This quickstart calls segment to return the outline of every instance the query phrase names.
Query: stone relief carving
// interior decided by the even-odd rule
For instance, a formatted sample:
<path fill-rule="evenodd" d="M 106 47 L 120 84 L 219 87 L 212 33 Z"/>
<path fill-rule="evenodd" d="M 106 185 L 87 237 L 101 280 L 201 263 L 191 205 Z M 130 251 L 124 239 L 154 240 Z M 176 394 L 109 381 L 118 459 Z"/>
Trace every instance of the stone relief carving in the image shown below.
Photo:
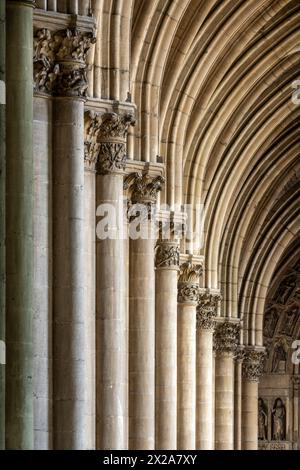
<path fill-rule="evenodd" d="M 156 268 L 164 268 L 179 267 L 180 250 L 178 244 L 169 242 L 158 242 L 156 246 L 155 253 L 155 264 Z"/>
<path fill-rule="evenodd" d="M 267 440 L 268 436 L 268 412 L 267 407 L 262 398 L 258 398 L 258 439 L 261 440 Z"/>
<path fill-rule="evenodd" d="M 217 353 L 230 353 L 235 354 L 237 351 L 239 339 L 240 324 L 234 323 L 227 321 L 225 321 L 217 324 L 214 335 L 214 348 Z"/>
<path fill-rule="evenodd" d="M 86 61 L 88 52 L 91 46 L 96 40 L 93 33 L 82 32 L 76 29 L 67 29 L 55 32 L 44 28 L 36 31 L 34 35 L 33 46 L 34 53 L 33 57 L 34 73 L 34 91 L 61 96 L 86 97 L 88 86 L 86 72 Z"/>
<path fill-rule="evenodd" d="M 263 330 L 264 336 L 264 344 L 267 350 L 268 355 L 268 359 L 265 364 L 265 372 L 279 373 L 284 374 L 288 372 L 288 352 L 292 338 L 296 339 L 299 335 L 300 321 L 300 290 L 299 259 L 295 264 L 287 268 L 281 276 L 280 282 L 277 286 L 275 291 L 272 290 L 272 295 L 266 300 L 266 308 L 264 318 L 264 326 Z"/>
<path fill-rule="evenodd" d="M 284 441 L 286 438 L 286 412 L 284 404 L 281 398 L 277 398 L 275 401 L 274 406 L 272 410 L 272 439 L 276 441 Z"/>

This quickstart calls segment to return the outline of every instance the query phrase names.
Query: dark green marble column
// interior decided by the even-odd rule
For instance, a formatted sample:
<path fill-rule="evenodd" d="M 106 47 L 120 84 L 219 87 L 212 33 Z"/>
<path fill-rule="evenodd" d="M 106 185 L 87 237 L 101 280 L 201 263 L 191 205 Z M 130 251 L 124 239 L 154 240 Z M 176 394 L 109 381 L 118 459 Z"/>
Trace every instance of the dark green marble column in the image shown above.
<path fill-rule="evenodd" d="M 33 449 L 33 393 L 32 378 L 33 372 L 32 331 L 33 297 L 33 59 L 33 1 L 25 0 L 7 0 L 6 5 L 6 30 L 7 34 L 6 47 L 7 68 L 6 81 L 7 92 L 6 97 L 6 136 L 7 148 L 6 173 L 6 354 L 6 449 Z"/>
<path fill-rule="evenodd" d="M 0 450 L 5 449 L 5 100 L 5 15 L 5 1 L 1 1 L 0 4 Z"/>

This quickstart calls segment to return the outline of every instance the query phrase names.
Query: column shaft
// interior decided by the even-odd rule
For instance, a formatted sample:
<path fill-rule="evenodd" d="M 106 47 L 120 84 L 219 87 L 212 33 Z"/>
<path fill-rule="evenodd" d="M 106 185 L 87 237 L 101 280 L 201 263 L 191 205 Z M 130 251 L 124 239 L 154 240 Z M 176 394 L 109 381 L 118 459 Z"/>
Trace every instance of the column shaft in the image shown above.
<path fill-rule="evenodd" d="M 5 103 L 6 99 L 5 92 L 5 16 L 5 2 L 0 2 L 0 450 L 5 449 Z"/>
<path fill-rule="evenodd" d="M 241 437 L 242 415 L 242 362 L 239 360 L 235 360 L 235 377 L 234 392 L 235 396 L 234 398 L 235 402 L 234 411 L 234 450 L 241 450 Z"/>
<path fill-rule="evenodd" d="M 222 353 L 216 355 L 216 371 L 215 382 L 216 386 L 215 397 L 215 446 L 216 450 L 233 450 L 234 446 L 234 362 L 232 353 Z"/>
<path fill-rule="evenodd" d="M 205 450 L 213 450 L 213 418 L 212 414 L 213 408 L 213 385 L 212 381 L 213 377 L 213 330 L 197 328 L 197 359 L 196 357 L 197 368 L 196 372 L 197 378 L 197 393 L 196 414 L 197 418 L 196 441 L 196 449 Z"/>
<path fill-rule="evenodd" d="M 194 450 L 196 443 L 196 351 L 196 304 L 191 304 L 183 303 L 178 305 L 178 363 L 177 382 L 178 386 L 177 423 L 177 448 L 181 450 Z"/>
<path fill-rule="evenodd" d="M 245 350 L 245 355 L 242 367 L 242 450 L 257 450 L 258 446 L 258 384 L 259 378 L 263 372 L 264 365 L 265 351 L 264 347 L 259 347 L 247 346 Z"/>
<path fill-rule="evenodd" d="M 130 295 L 129 304 L 130 308 L 129 321 L 129 375 L 130 379 L 129 398 L 129 449 L 154 449 L 155 443 L 155 372 L 154 368 L 155 364 L 155 288 L 154 265 L 154 240 L 149 240 L 138 239 L 130 241 Z"/>
<path fill-rule="evenodd" d="M 97 239 L 97 307 L 96 330 L 96 345 L 97 359 L 96 363 L 97 391 L 97 449 L 127 449 L 128 442 L 128 327 L 126 322 L 125 299 L 125 264 L 124 241 L 120 237 L 119 228 L 114 220 L 109 220 L 109 227 L 114 238 Z M 103 204 L 109 204 L 118 213 L 119 206 L 122 202 L 123 192 L 123 174 L 106 174 L 97 176 L 97 207 Z"/>
<path fill-rule="evenodd" d="M 33 88 L 32 83 L 33 71 L 32 58 L 33 50 L 32 31 L 33 3 L 28 1 L 7 2 L 7 47 L 6 51 L 7 63 L 7 127 L 6 131 L 7 147 L 6 172 L 6 274 L 6 338 L 7 354 L 6 377 L 6 449 L 33 449 L 33 387 L 32 378 L 33 374 L 32 333 L 33 298 L 33 136 Z"/>
<path fill-rule="evenodd" d="M 56 98 L 54 109 L 54 166 L 53 173 L 54 187 L 53 191 L 54 225 L 54 368 L 54 449 L 85 449 L 84 435 L 85 431 L 85 354 L 84 305 L 84 152 L 83 119 L 84 103 L 82 99 L 64 98 Z"/>
<path fill-rule="evenodd" d="M 258 444 L 258 382 L 250 381 L 244 378 L 243 377 L 242 390 L 242 446 L 243 450 L 257 450 Z"/>
<path fill-rule="evenodd" d="M 52 261 L 53 257 L 52 244 L 52 110 L 52 100 L 47 98 L 35 96 L 34 101 L 34 201 L 34 229 L 33 233 L 34 245 L 34 285 L 33 308 L 33 329 L 34 363 L 33 388 L 34 396 L 34 449 L 39 450 L 52 449 L 52 428 L 53 418 L 52 414 L 53 386 L 52 377 L 53 355 L 52 346 L 53 342 L 52 329 L 53 325 L 52 310 Z"/>
<path fill-rule="evenodd" d="M 156 392 L 155 403 L 155 429 L 156 449 L 176 449 L 177 443 L 177 334 L 177 270 L 175 263 L 175 268 L 161 267 L 157 267 L 155 278 L 156 283 L 155 312 L 156 317 L 155 330 L 155 358 L 156 362 L 155 367 L 155 388 Z M 179 251 L 178 253 L 178 262 L 179 260 Z"/>
<path fill-rule="evenodd" d="M 95 341 L 96 337 L 95 333 L 96 323 L 96 242 L 95 238 L 96 234 L 95 218 L 96 212 L 96 181 L 95 172 L 86 170 L 84 178 L 85 220 L 85 241 L 84 245 L 85 251 L 85 296 L 84 300 L 85 304 L 85 339 L 86 361 L 86 433 L 86 443 L 87 449 L 95 449 L 96 423 L 96 392 L 95 371 L 96 349 Z"/>

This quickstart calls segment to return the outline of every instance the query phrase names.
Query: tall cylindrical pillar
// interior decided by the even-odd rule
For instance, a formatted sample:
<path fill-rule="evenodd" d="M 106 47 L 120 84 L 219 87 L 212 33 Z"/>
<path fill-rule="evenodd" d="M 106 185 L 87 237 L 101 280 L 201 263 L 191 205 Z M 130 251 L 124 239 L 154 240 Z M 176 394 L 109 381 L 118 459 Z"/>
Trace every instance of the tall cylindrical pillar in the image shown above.
<path fill-rule="evenodd" d="M 96 306 L 96 379 L 97 449 L 119 449 L 124 450 L 128 448 L 128 336 L 127 313 L 125 302 L 125 253 L 123 203 L 123 182 L 126 159 L 126 138 L 129 125 L 133 122 L 132 116 L 128 114 L 120 115 L 112 113 L 103 115 L 99 130 L 98 141 L 100 145 L 97 166 L 97 216 L 102 217 L 97 226 L 97 257 Z"/>
<path fill-rule="evenodd" d="M 33 291 L 33 111 L 32 58 L 33 0 L 7 1 L 7 38 L 6 43 L 7 71 L 6 116 L 7 120 L 6 135 L 7 147 L 6 170 L 6 316 L 6 344 L 7 350 L 6 379 L 6 449 L 33 449 L 33 362 L 32 341 Z"/>
<path fill-rule="evenodd" d="M 215 335 L 216 363 L 215 368 L 215 450 L 233 450 L 234 446 L 234 355 L 237 349 L 238 339 L 239 325 L 225 320 L 224 322 L 217 324 Z"/>
<path fill-rule="evenodd" d="M 236 354 L 235 361 L 235 368 L 234 391 L 234 450 L 241 450 L 242 414 L 242 364 L 244 357 L 244 346 L 239 346 Z"/>
<path fill-rule="evenodd" d="M 35 32 L 34 43 L 34 69 L 35 91 L 40 93 L 53 95 L 55 99 L 53 105 L 53 448 L 66 450 L 86 448 L 85 429 L 85 381 L 86 374 L 84 293 L 85 289 L 84 268 L 84 136 L 83 128 L 84 120 L 84 105 L 87 87 L 85 70 L 86 66 L 86 55 L 92 42 L 94 42 L 93 34 L 69 29 L 53 33 L 45 28 Z M 78 42 L 82 47 L 78 49 Z"/>
<path fill-rule="evenodd" d="M 263 372 L 263 368 L 265 355 L 265 348 L 252 347 L 250 346 L 245 348 L 245 356 L 242 368 L 242 447 L 243 450 L 257 450 L 258 446 L 258 382 L 260 377 Z"/>
<path fill-rule="evenodd" d="M 52 246 L 52 99 L 41 95 L 35 95 L 34 100 L 34 125 L 33 129 L 34 139 L 34 212 L 33 216 L 34 224 L 33 236 L 34 244 L 34 286 L 33 309 L 33 346 L 34 368 L 33 383 L 34 405 L 34 450 L 45 450 L 52 449 L 52 425 L 53 421 L 52 410 L 52 397 L 53 383 L 52 378 L 53 338 L 52 333 L 53 329 L 52 316 L 53 307 L 52 302 L 52 261 L 53 257 Z"/>
<path fill-rule="evenodd" d="M 196 380 L 197 384 L 196 391 L 196 449 L 203 450 L 212 450 L 214 446 L 213 443 L 213 335 L 217 305 L 220 299 L 219 293 L 214 293 L 207 289 L 200 289 L 199 296 L 199 301 L 197 309 L 197 331 L 196 354 Z"/>
<path fill-rule="evenodd" d="M 5 30 L 6 6 L 5 2 L 0 2 L 0 450 L 4 450 L 5 446 L 5 364 L 6 360 L 5 331 L 5 152 L 5 118 L 6 89 L 5 80 Z"/>
<path fill-rule="evenodd" d="M 156 267 L 155 278 L 155 315 L 156 319 L 155 324 L 155 428 L 155 448 L 160 450 L 167 449 L 176 449 L 177 443 L 177 274 L 179 267 L 179 247 L 177 241 L 165 241 L 163 240 L 157 243 L 155 262 Z"/>
<path fill-rule="evenodd" d="M 190 261 L 181 264 L 178 285 L 178 317 L 177 368 L 177 448 L 181 450 L 194 450 L 196 447 L 196 308 L 198 300 L 199 288 L 199 276 L 203 267 L 194 264 Z"/>
<path fill-rule="evenodd" d="M 154 261 L 154 235 L 152 231 L 152 208 L 155 204 L 157 191 L 161 189 L 163 180 L 159 177 L 153 178 L 147 173 L 143 174 L 137 173 L 128 176 L 125 181 L 125 187 L 131 191 L 131 201 L 133 205 L 130 210 L 129 215 L 130 220 L 129 227 L 130 244 L 129 267 L 129 408 L 129 449 L 154 449 L 155 445 L 155 284 Z"/>
<path fill-rule="evenodd" d="M 53 209 L 54 253 L 53 265 L 54 277 L 54 353 L 53 360 L 54 404 L 54 449 L 85 449 L 84 432 L 85 362 L 85 351 L 84 284 L 84 149 L 83 122 L 84 103 L 82 99 L 60 97 L 55 99 L 54 113 Z"/>
<path fill-rule="evenodd" d="M 95 333 L 96 323 L 96 216 L 96 172 L 95 167 L 97 159 L 99 144 L 96 143 L 97 131 L 99 128 L 97 116 L 89 112 L 85 112 L 85 173 L 84 177 L 85 221 L 85 242 L 84 246 L 85 256 L 85 296 L 84 300 L 85 306 L 85 339 L 86 361 L 86 385 L 85 389 L 86 419 L 86 443 L 87 449 L 96 449 L 96 345 L 96 337 Z"/>

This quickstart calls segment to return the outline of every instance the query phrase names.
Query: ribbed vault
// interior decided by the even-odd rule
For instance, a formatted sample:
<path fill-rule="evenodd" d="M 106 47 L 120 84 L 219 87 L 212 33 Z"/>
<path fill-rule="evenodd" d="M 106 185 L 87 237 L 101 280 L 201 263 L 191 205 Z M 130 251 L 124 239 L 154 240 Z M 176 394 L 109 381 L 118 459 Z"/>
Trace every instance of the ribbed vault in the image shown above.
<path fill-rule="evenodd" d="M 300 6 L 298 0 L 204 0 L 105 0 L 101 2 L 94 0 L 93 9 L 98 21 L 99 34 L 93 57 L 92 88 L 94 96 L 124 101 L 129 99 L 137 105 L 137 124 L 129 139 L 129 158 L 155 163 L 159 155 L 166 164 L 166 186 L 161 200 L 171 205 L 180 204 L 204 204 L 205 211 L 203 247 L 198 240 L 184 248 L 195 254 L 205 255 L 205 282 L 208 287 L 221 289 L 223 297 L 222 316 L 244 318 L 244 343 L 263 344 L 262 326 L 266 295 L 275 270 L 287 247 L 291 245 L 299 233 L 299 127 L 300 107 L 292 102 L 292 82 L 299 78 L 300 40 Z M 120 39 L 124 47 L 113 49 Z"/>

